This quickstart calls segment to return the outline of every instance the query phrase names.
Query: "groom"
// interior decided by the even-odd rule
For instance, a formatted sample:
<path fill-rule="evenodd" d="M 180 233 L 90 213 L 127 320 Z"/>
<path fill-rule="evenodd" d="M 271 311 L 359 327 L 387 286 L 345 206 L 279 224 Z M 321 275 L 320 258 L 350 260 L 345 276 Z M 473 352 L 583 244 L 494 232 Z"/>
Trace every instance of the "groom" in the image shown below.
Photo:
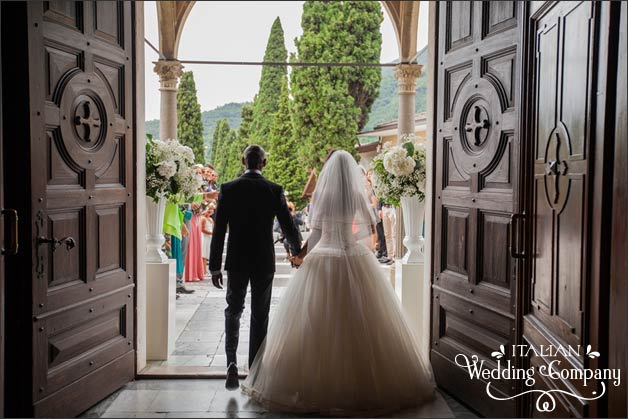
<path fill-rule="evenodd" d="M 225 266 L 228 278 L 227 287 L 225 317 L 225 347 L 227 358 L 227 370 L 226 389 L 233 390 L 239 387 L 236 353 L 239 339 L 240 319 L 244 306 L 248 283 L 251 282 L 251 316 L 249 354 L 249 367 L 251 366 L 258 350 L 267 333 L 272 285 L 275 269 L 275 259 L 273 235 L 273 220 L 277 218 L 294 255 L 299 254 L 301 247 L 298 230 L 294 224 L 284 196 L 283 187 L 265 179 L 262 175 L 262 171 L 266 164 L 266 153 L 259 145 L 250 145 L 245 149 L 242 161 L 246 168 L 245 173 L 239 178 L 223 184 L 218 199 L 215 225 L 212 237 L 209 266 L 214 286 L 222 290 L 223 280 L 221 265 L 225 236 L 228 226 L 229 236 Z"/>

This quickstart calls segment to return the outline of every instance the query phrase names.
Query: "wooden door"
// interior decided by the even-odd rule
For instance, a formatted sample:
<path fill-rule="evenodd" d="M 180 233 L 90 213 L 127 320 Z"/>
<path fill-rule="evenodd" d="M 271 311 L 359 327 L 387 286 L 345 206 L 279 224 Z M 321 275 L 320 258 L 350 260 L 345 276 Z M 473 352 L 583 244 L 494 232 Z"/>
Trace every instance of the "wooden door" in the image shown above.
<path fill-rule="evenodd" d="M 515 401 L 495 401 L 486 395 L 486 382 L 470 379 L 468 374 L 455 363 L 456 354 L 477 355 L 490 368 L 497 368 L 492 352 L 516 343 L 516 284 L 518 264 L 508 249 L 513 237 L 512 219 L 519 209 L 519 190 L 520 150 L 519 127 L 520 38 L 521 4 L 517 2 L 488 2 L 459 1 L 437 3 L 437 27 L 435 130 L 435 199 L 432 338 L 431 359 L 438 384 L 486 416 L 513 417 L 515 412 Z M 492 382 L 492 393 L 502 397 L 514 392 L 513 382 Z M 508 352 L 501 362 L 514 361 Z"/>
<path fill-rule="evenodd" d="M 4 322 L 4 311 L 5 307 L 4 300 L 4 250 L 5 246 L 4 239 L 4 221 L 2 216 L 0 216 L 0 418 L 4 418 L 4 343 L 5 339 Z M 3 183 L 3 145 L 2 90 L 2 60 L 0 55 L 0 164 L 2 167 L 0 167 L 0 209 L 4 209 Z M 2 21 L 1 6 L 0 8 L 0 22 Z M 2 45 L 2 36 L 0 32 L 0 45 Z"/>
<path fill-rule="evenodd" d="M 549 347 L 581 348 L 577 354 L 534 357 L 529 362 L 538 369 L 552 362 L 557 370 L 564 369 L 603 368 L 608 362 L 608 343 L 609 259 L 611 252 L 611 233 L 614 229 L 611 222 L 612 180 L 614 115 L 615 76 L 617 61 L 613 59 L 619 28 L 619 5 L 602 2 L 548 2 L 531 11 L 529 27 L 529 137 L 532 148 L 531 223 L 531 258 L 529 291 L 525 312 L 523 332 L 526 343 L 536 348 Z M 605 417 L 607 398 L 602 401 L 589 401 L 555 393 L 557 402 L 556 409 L 550 412 L 538 412 L 531 404 L 529 414 L 535 416 Z M 536 376 L 537 387 L 565 390 L 578 396 L 593 398 L 600 394 L 599 382 L 594 380 L 586 386 L 581 380 Z M 586 355 L 588 345 L 602 354 L 598 359 Z"/>
<path fill-rule="evenodd" d="M 612 219 L 610 276 L 609 325 L 613 325 L 613 333 L 609 334 L 609 346 L 608 367 L 622 371 L 621 379 L 624 386 L 609 388 L 609 402 L 608 417 L 614 417 L 618 418 L 627 417 L 628 411 L 628 395 L 626 389 L 628 382 L 628 364 L 626 355 L 628 351 L 627 339 L 628 333 L 628 287 L 626 276 L 628 269 L 628 196 L 628 104 L 627 96 L 628 84 L 626 77 L 628 73 L 628 37 L 625 29 L 628 25 L 628 6 L 626 2 L 621 2 L 619 13 L 620 17 L 618 24 L 620 36 L 618 44 L 616 103 L 616 121 L 612 202 L 613 202 Z"/>
<path fill-rule="evenodd" d="M 14 74 L 15 125 L 28 114 L 28 126 L 16 134 L 12 152 L 27 159 L 25 164 L 14 164 L 13 169 L 25 183 L 21 188 L 13 187 L 14 199 L 19 203 L 23 196 L 30 246 L 26 251 L 32 262 L 14 264 L 12 272 L 23 284 L 21 289 L 14 288 L 15 322 L 22 322 L 23 327 L 12 327 L 12 345 L 21 345 L 20 351 L 13 349 L 11 362 L 20 365 L 12 370 L 17 402 L 11 413 L 22 415 L 71 417 L 81 413 L 134 377 L 134 240 L 135 222 L 133 198 L 134 188 L 133 6 L 131 2 L 100 2 L 46 1 L 10 6 L 15 16 L 15 43 L 21 42 L 21 31 L 27 36 L 27 49 L 17 48 L 13 51 L 16 68 L 24 61 L 28 76 Z M 19 84 L 25 82 L 27 102 L 21 102 Z M 19 113 L 21 104 L 26 112 Z"/>

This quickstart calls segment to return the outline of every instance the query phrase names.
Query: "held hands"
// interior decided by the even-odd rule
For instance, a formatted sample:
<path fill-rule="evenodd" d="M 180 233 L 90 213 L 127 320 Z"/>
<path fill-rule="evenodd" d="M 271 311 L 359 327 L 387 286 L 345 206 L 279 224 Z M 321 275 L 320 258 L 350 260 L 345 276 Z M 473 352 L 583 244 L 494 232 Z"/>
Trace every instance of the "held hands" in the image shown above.
<path fill-rule="evenodd" d="M 223 277 L 222 273 L 217 273 L 219 274 L 212 274 L 212 282 L 215 287 L 219 289 L 222 289 L 223 287 Z"/>
<path fill-rule="evenodd" d="M 308 246 L 307 241 L 301 250 L 301 251 L 298 255 L 290 256 L 289 255 L 289 260 L 291 263 L 292 267 L 296 268 L 298 269 L 301 265 L 303 263 L 304 259 L 307 254 L 307 250 Z"/>
<path fill-rule="evenodd" d="M 302 258 L 298 255 L 294 256 L 290 256 L 289 259 L 290 262 L 292 267 L 298 269 L 301 265 L 302 264 L 304 259 Z"/>

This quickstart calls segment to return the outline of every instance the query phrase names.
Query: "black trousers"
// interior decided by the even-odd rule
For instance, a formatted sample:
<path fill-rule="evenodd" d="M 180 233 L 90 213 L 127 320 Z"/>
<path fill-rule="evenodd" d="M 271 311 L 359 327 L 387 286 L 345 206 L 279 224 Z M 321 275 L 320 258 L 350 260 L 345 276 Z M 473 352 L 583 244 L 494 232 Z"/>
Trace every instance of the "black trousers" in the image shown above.
<path fill-rule="evenodd" d="M 378 251 L 380 255 L 386 257 L 388 256 L 385 238 L 384 230 L 382 221 L 379 221 L 376 225 L 376 230 L 379 248 L 379 251 Z"/>
<path fill-rule="evenodd" d="M 227 276 L 227 292 L 226 296 L 227 306 L 225 310 L 225 348 L 227 359 L 227 366 L 232 362 L 237 364 L 237 351 L 239 339 L 240 320 L 244 307 L 248 284 L 251 283 L 251 317 L 249 347 L 249 367 L 251 366 L 260 347 L 267 334 L 269 314 L 274 273 L 245 273 L 228 271 Z"/>

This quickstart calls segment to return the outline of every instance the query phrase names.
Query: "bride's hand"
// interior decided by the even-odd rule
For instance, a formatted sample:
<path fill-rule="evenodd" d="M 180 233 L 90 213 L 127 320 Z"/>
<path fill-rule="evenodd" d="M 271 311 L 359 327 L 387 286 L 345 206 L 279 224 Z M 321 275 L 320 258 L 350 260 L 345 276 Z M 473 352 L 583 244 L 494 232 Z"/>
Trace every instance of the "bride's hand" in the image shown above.
<path fill-rule="evenodd" d="M 292 267 L 299 269 L 298 268 L 302 265 L 304 258 L 300 256 L 302 255 L 296 255 L 298 256 L 291 256 L 289 259 L 291 263 Z"/>

